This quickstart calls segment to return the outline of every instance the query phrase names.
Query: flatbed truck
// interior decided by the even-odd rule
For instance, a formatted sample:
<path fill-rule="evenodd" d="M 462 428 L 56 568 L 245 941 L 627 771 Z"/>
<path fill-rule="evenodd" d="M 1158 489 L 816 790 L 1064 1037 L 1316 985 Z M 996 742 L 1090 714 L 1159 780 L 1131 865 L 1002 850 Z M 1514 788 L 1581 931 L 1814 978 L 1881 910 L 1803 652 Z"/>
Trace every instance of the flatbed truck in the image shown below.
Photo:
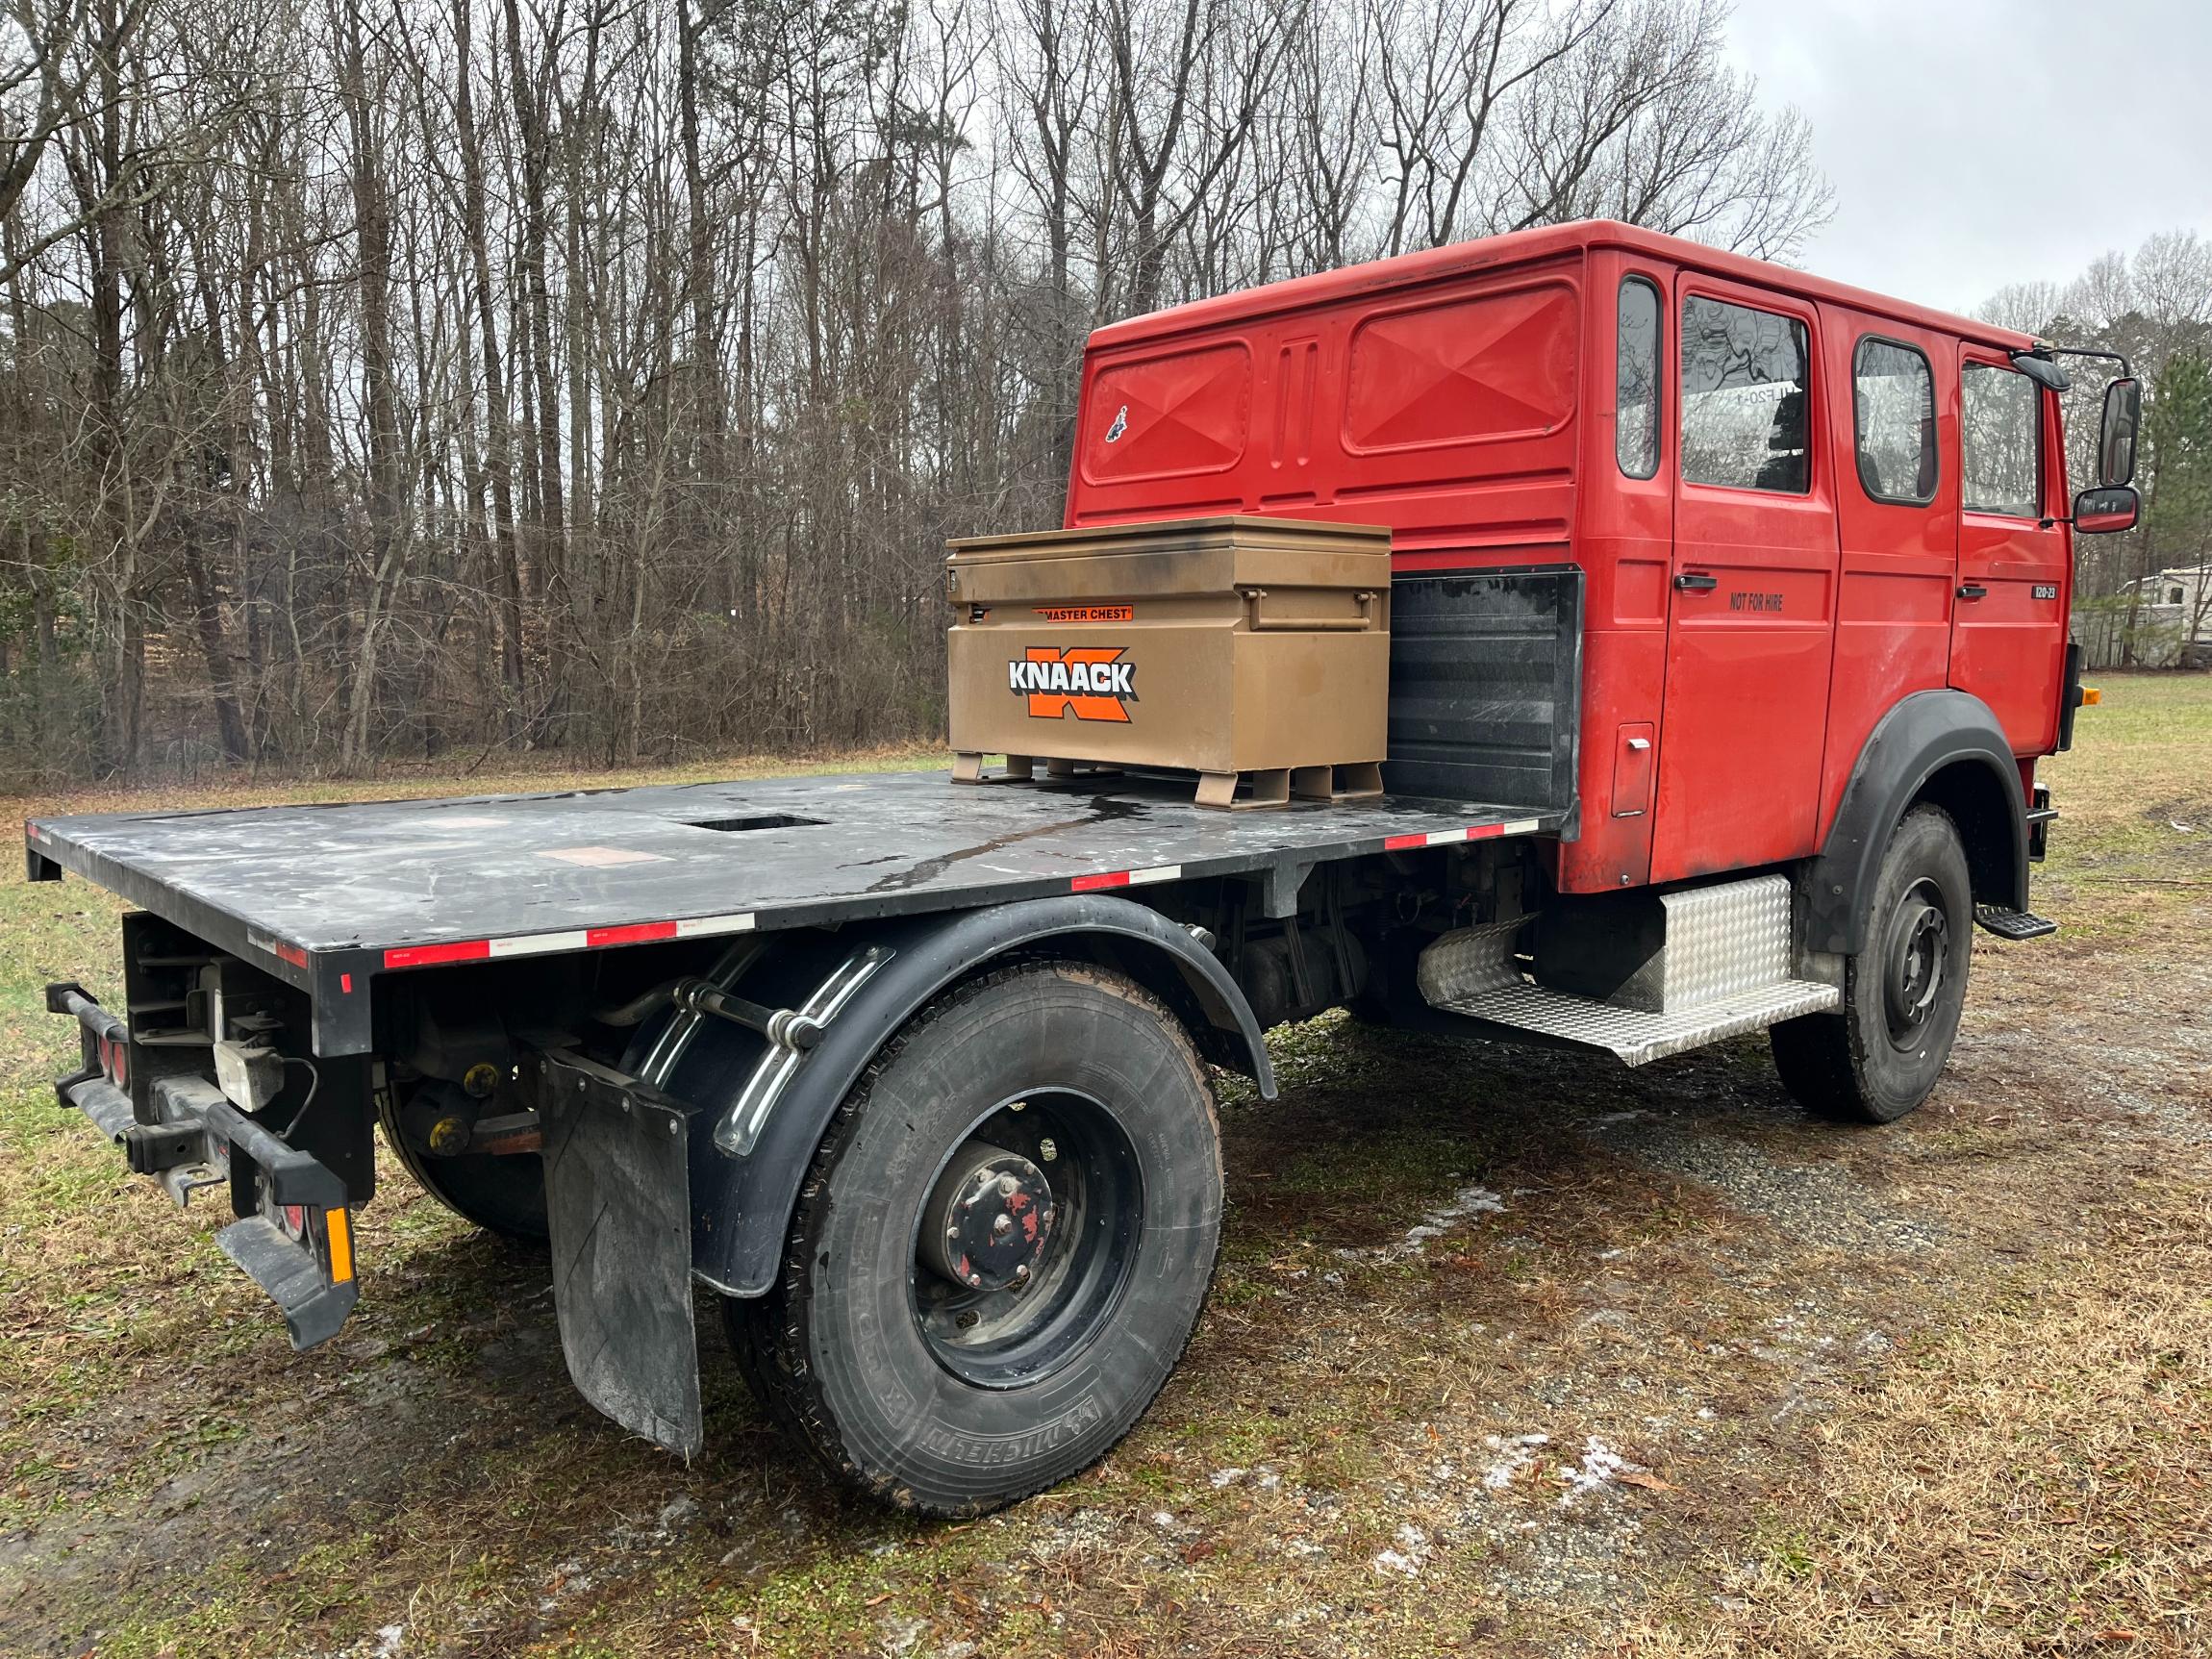
<path fill-rule="evenodd" d="M 2131 524 L 2134 381 L 2111 383 L 2093 486 L 2069 499 L 2057 347 L 1622 225 L 1536 230 L 1276 285 L 1111 326 L 1087 347 L 1068 527 L 1247 514 L 1387 525 L 1392 536 L 1389 747 L 1381 795 L 1214 813 L 1142 767 L 970 784 L 913 773 L 31 820 L 30 876 L 82 875 L 126 897 L 120 1002 L 67 982 L 46 992 L 83 1043 L 58 1093 L 177 1200 L 219 1193 L 235 1214 L 217 1242 L 274 1298 L 300 1348 L 339 1331 L 359 1295 L 352 1216 L 376 1194 L 376 1138 L 439 1201 L 498 1235 L 548 1242 L 563 1350 L 577 1387 L 615 1422 L 687 1457 L 704 1444 L 694 1312 L 707 1292 L 764 1406 L 832 1471 L 888 1501 L 934 1515 L 972 1516 L 1067 1479 L 1124 1436 L 1175 1366 L 1203 1308 L 1223 1223 L 1215 1068 L 1276 1093 L 1264 1033 L 1338 1006 L 1379 1023 L 1609 1053 L 1629 1065 L 1767 1029 L 1782 1082 L 1811 1109 L 1846 1120 L 1888 1122 L 1927 1097 L 1953 1044 L 1975 925 L 2008 941 L 2041 936 L 2028 883 L 2055 810 L 2033 773 L 2088 699 L 2067 634 L 2074 534 Z"/>

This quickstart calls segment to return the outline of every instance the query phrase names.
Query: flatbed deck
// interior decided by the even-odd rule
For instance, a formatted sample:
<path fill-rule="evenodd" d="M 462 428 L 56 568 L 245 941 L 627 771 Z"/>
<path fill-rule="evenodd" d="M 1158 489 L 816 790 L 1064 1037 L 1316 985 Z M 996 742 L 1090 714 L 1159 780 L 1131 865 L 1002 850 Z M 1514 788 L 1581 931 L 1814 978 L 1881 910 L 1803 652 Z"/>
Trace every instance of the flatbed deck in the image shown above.
<path fill-rule="evenodd" d="M 70 870 L 312 993 L 318 1053 L 367 1050 L 371 979 L 384 972 L 463 962 L 855 920 L 1197 877 L 1281 870 L 1402 848 L 1558 830 L 1562 816 L 1520 807 L 1392 796 L 1223 814 L 1194 808 L 1186 784 L 1121 778 L 954 786 L 944 772 L 900 772 L 437 799 L 65 817 L 26 823 L 27 852 L 35 880 Z"/>

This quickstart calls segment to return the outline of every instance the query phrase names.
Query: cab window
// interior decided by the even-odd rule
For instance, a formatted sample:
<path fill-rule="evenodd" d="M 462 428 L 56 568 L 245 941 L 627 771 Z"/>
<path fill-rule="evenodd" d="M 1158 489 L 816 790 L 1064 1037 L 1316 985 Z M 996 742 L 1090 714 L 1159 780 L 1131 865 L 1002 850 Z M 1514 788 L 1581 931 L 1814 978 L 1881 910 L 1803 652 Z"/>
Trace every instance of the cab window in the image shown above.
<path fill-rule="evenodd" d="M 1655 287 L 1646 279 L 1632 277 L 1623 280 L 1619 292 L 1616 407 L 1617 461 L 1624 476 L 1649 480 L 1657 471 L 1659 453 L 1660 302 Z"/>
<path fill-rule="evenodd" d="M 1793 493 L 1809 490 L 1809 333 L 1803 321 L 1752 308 L 1694 296 L 1683 304 L 1681 343 L 1681 476 L 1685 482 Z"/>
<path fill-rule="evenodd" d="M 1932 501 L 1936 490 L 1938 464 L 1932 372 L 1924 355 L 1909 345 L 1870 335 L 1859 339 L 1853 361 L 1855 440 L 1857 471 L 1866 493 L 1875 501 L 1918 505 Z"/>
<path fill-rule="evenodd" d="M 1965 511 L 2019 517 L 2040 516 L 2040 396 L 2034 384 L 2019 372 L 1992 364 L 1969 364 L 1962 370 L 1962 504 Z"/>

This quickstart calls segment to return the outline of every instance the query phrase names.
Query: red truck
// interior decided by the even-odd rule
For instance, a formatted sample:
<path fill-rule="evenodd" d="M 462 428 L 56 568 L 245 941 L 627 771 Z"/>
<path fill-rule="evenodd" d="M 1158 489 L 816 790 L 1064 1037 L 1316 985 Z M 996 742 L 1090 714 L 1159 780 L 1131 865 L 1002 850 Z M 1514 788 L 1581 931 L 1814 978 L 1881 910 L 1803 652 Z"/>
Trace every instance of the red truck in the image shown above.
<path fill-rule="evenodd" d="M 1244 1070 L 1273 1096 L 1265 1029 L 1340 1005 L 1400 1026 L 1609 1051 L 1629 1065 L 1767 1028 L 1783 1085 L 1816 1112 L 1880 1123 L 1926 1098 L 1954 1041 L 1975 923 L 2008 941 L 2049 933 L 2027 892 L 2053 812 L 2035 761 L 2068 744 L 2084 691 L 2068 632 L 2074 533 L 2128 527 L 2138 391 L 2125 370 L 2107 388 L 2095 481 L 2069 499 L 2058 347 L 1611 222 L 1526 232 L 1271 286 L 1110 326 L 1088 344 L 1067 526 L 1246 515 L 1387 525 L 1393 536 L 1388 747 L 1380 796 L 1212 815 L 1140 776 L 963 789 L 918 774 L 40 820 L 25 826 L 33 879 L 74 871 L 128 896 L 120 1009 L 64 983 L 47 1000 L 81 1027 L 84 1065 L 57 1087 L 176 1198 L 227 1187 L 222 1246 L 278 1303 L 300 1347 L 337 1332 L 359 1291 L 351 1217 L 375 1192 L 374 1129 L 424 1188 L 500 1234 L 550 1239 L 562 1344 L 577 1386 L 615 1421 L 689 1456 L 704 1440 L 693 1314 L 700 1289 L 718 1298 L 741 1365 L 771 1414 L 840 1476 L 924 1513 L 971 1515 L 1053 1484 L 1103 1456 L 1146 1407 L 1185 1346 L 1208 1289 L 1223 1215 L 1210 1066 Z"/>

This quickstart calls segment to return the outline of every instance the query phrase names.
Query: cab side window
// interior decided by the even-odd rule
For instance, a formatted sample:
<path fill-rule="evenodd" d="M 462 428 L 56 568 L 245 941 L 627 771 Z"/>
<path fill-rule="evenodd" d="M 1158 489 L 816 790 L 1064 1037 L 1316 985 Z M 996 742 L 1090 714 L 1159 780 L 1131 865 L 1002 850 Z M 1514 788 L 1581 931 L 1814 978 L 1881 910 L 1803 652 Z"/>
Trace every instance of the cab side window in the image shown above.
<path fill-rule="evenodd" d="M 1681 476 L 1685 482 L 1794 493 L 1809 490 L 1809 333 L 1803 321 L 1756 309 L 1693 296 L 1682 305 L 1681 367 Z"/>
<path fill-rule="evenodd" d="M 1616 445 L 1619 467 L 1630 479 L 1650 479 L 1657 471 L 1659 453 L 1660 302 L 1655 287 L 1646 279 L 1629 276 L 1621 286 L 1618 302 L 1617 330 Z"/>
<path fill-rule="evenodd" d="M 2040 413 L 2038 389 L 2023 374 L 1992 364 L 1969 364 L 1962 370 L 1962 504 L 1965 511 L 2019 517 L 2040 516 Z"/>
<path fill-rule="evenodd" d="M 1870 335 L 1859 339 L 1853 361 L 1856 464 L 1862 486 L 1872 500 L 1923 506 L 1934 498 L 1938 473 L 1938 450 L 1934 412 L 1932 372 L 1924 355 L 1913 347 Z"/>

